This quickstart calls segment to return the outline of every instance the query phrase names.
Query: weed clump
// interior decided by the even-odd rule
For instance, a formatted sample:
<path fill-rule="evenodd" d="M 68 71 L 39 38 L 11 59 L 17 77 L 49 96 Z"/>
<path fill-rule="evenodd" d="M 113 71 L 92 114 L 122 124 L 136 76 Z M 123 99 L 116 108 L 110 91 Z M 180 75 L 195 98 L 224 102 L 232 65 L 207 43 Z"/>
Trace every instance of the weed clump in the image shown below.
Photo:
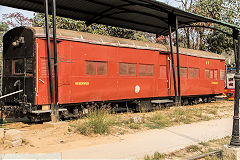
<path fill-rule="evenodd" d="M 160 112 L 157 112 L 153 114 L 154 115 L 149 118 L 150 123 L 147 123 L 146 126 L 147 127 L 151 129 L 158 129 L 163 128 L 168 126 L 170 121 L 169 122 L 169 117 L 168 117 L 164 115 Z"/>
<path fill-rule="evenodd" d="M 155 152 L 153 156 L 146 156 L 145 155 L 144 160 L 160 160 L 166 158 L 166 154 L 158 153 L 160 152 Z"/>
<path fill-rule="evenodd" d="M 186 151 L 189 152 L 196 152 L 201 150 L 201 148 L 199 146 L 195 145 L 189 145 L 191 146 L 186 147 Z"/>
<path fill-rule="evenodd" d="M 95 109 L 90 109 L 86 119 L 82 122 L 76 124 L 72 126 L 75 127 L 77 132 L 79 133 L 87 136 L 93 134 L 109 134 L 110 132 L 110 127 L 114 124 L 114 120 L 111 116 L 110 114 L 110 110 L 106 108 L 102 108 L 98 109 L 94 108 Z"/>
<path fill-rule="evenodd" d="M 141 127 L 139 123 L 131 123 L 129 126 L 130 129 L 135 129 L 136 130 L 141 129 Z"/>
<path fill-rule="evenodd" d="M 191 116 L 190 112 L 186 109 L 181 107 L 176 107 L 178 108 L 175 108 L 172 114 L 172 118 L 173 117 L 175 122 L 179 123 L 183 122 L 181 123 L 187 124 L 191 123 Z"/>

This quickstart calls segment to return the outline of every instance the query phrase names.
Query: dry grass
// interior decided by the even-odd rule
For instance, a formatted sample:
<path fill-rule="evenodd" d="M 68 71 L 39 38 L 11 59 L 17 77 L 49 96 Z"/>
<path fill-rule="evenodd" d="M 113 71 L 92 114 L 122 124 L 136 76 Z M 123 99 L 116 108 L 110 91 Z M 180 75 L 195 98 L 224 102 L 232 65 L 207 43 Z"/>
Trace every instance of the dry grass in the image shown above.
<path fill-rule="evenodd" d="M 134 113 L 110 114 L 107 108 L 103 108 L 99 110 L 95 109 L 91 110 L 87 118 L 80 120 L 75 121 L 71 126 L 74 127 L 77 132 L 84 135 L 101 134 L 122 134 L 135 132 L 139 130 L 156 129 L 178 125 L 210 120 L 223 118 L 232 116 L 233 106 L 233 102 L 225 101 L 220 101 L 212 103 L 204 104 L 200 104 L 192 106 L 177 107 L 173 107 L 157 111 L 145 113 Z"/>
<path fill-rule="evenodd" d="M 90 110 L 88 116 L 87 114 L 87 118 L 83 120 L 71 125 L 71 126 L 75 128 L 76 132 L 78 132 L 81 134 L 88 136 L 94 134 L 109 134 L 110 132 L 110 127 L 113 126 L 113 125 L 115 121 L 113 117 L 114 116 L 111 116 L 108 109 L 106 108 L 103 108 L 99 109 L 94 109 Z"/>
<path fill-rule="evenodd" d="M 191 145 L 183 149 L 173 152 L 167 154 L 161 153 L 156 152 L 153 156 L 148 156 L 150 155 L 145 156 L 144 160 L 176 160 L 174 159 L 184 160 L 189 158 L 194 157 L 207 153 L 218 150 L 222 150 L 223 145 L 228 144 L 229 144 L 230 140 L 230 136 L 220 139 L 213 140 L 206 142 L 201 142 L 195 145 Z M 233 158 L 228 156 L 223 153 L 223 155 L 211 155 L 203 158 L 200 160 L 218 160 L 222 158 L 222 159 L 227 160 L 232 160 Z M 219 157 L 222 156 L 224 157 Z"/>

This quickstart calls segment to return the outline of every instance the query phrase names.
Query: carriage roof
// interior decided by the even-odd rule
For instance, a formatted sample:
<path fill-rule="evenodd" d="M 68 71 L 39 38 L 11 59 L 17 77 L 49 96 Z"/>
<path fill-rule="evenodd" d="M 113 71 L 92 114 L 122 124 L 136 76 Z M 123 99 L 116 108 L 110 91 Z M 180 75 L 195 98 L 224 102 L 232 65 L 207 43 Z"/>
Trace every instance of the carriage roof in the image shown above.
<path fill-rule="evenodd" d="M 75 41 L 102 45 L 106 45 L 118 47 L 122 47 L 140 49 L 150 50 L 154 50 L 159 51 L 165 53 L 169 53 L 170 51 L 169 45 L 165 45 L 157 43 L 145 42 L 143 41 L 133 40 L 121 38 L 108 36 L 89 33 L 85 32 L 75 31 L 63 29 L 57 29 L 57 38 L 59 39 Z M 203 51 L 201 50 L 196 50 L 184 48 L 179 48 L 179 53 L 181 54 L 205 58 L 216 59 L 225 60 L 225 57 L 221 55 L 215 53 Z M 30 28 L 34 33 L 35 37 L 46 37 L 44 28 L 38 27 L 27 27 Z M 176 53 L 175 46 L 174 48 L 174 52 Z M 52 31 L 50 31 L 51 35 Z"/>

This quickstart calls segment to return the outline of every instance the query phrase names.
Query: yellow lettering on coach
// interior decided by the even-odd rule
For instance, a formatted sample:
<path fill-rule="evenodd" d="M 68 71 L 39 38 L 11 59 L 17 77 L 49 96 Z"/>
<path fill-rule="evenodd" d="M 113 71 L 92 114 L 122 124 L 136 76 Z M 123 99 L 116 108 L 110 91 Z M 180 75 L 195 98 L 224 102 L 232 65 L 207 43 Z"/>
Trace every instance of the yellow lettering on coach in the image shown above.
<path fill-rule="evenodd" d="M 87 86 L 91 83 L 87 82 L 75 82 L 75 85 L 78 86 Z"/>

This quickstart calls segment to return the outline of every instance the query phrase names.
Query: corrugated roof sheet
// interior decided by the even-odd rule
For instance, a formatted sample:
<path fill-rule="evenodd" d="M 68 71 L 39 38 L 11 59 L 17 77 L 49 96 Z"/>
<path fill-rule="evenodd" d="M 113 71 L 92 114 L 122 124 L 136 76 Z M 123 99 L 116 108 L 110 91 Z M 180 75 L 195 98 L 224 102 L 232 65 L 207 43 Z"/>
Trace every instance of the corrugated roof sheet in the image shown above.
<path fill-rule="evenodd" d="M 169 45 L 165 45 L 156 43 L 152 43 L 148 42 L 133 40 L 120 38 L 101 35 L 84 32 L 73 31 L 71 30 L 57 29 L 57 38 L 83 42 L 97 44 L 103 45 L 107 45 L 119 47 L 124 47 L 142 49 L 152 50 L 156 50 L 162 52 L 170 52 Z M 222 56 L 211 52 L 209 52 L 198 50 L 189 49 L 183 48 L 179 48 L 179 50 L 180 54 L 184 54 L 192 56 L 207 58 L 214 59 L 220 59 L 225 60 L 225 57 Z M 32 29 L 35 34 L 36 37 L 46 37 L 44 28 L 36 27 L 27 27 Z M 176 52 L 175 49 L 174 47 L 174 52 Z M 52 33 L 52 31 L 49 32 Z"/>
<path fill-rule="evenodd" d="M 96 23 L 109 25 L 121 27 L 131 29 L 149 32 L 150 33 L 156 33 L 164 35 L 168 34 L 168 14 L 173 14 L 178 15 L 179 27 L 183 27 L 187 25 L 191 24 L 195 22 L 212 22 L 222 24 L 232 28 L 236 28 L 240 29 L 239 27 L 234 25 L 228 24 L 212 19 L 193 14 L 154 0 L 56 0 L 57 10 L 57 15 L 70 18 L 87 21 L 89 23 Z M 44 0 L 1 0 L 0 5 L 2 5 L 38 12 L 44 12 Z"/>

